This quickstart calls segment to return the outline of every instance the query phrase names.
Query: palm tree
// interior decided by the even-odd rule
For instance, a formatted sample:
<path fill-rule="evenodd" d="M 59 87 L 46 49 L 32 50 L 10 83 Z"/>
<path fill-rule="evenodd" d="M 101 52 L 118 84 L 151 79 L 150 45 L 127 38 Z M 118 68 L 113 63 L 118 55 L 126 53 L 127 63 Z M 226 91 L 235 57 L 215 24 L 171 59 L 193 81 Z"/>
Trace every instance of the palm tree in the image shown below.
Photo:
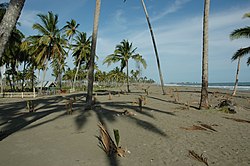
<path fill-rule="evenodd" d="M 97 36 L 98 30 L 99 18 L 100 14 L 101 0 L 96 0 L 96 4 L 94 17 L 94 21 L 92 37 L 91 50 L 90 60 L 89 63 L 88 80 L 87 95 L 86 99 L 87 107 L 91 106 L 92 104 L 93 89 L 94 77 L 94 68 L 96 52 L 96 48 Z"/>
<path fill-rule="evenodd" d="M 67 21 L 65 26 L 63 27 L 63 31 L 64 30 L 66 35 L 69 39 L 69 40 L 73 38 L 73 36 L 77 33 L 78 33 L 80 32 L 76 29 L 78 28 L 80 24 L 77 24 L 75 20 L 73 19 L 72 18 L 70 22 L 68 21 Z"/>
<path fill-rule="evenodd" d="M 15 27 L 15 26 L 20 15 L 25 2 L 25 0 L 10 0 L 10 2 L 5 14 L 4 15 L 0 23 L 0 58 L 1 58 L 4 52 L 4 50 L 8 41 L 10 36 L 11 36 L 11 33 Z"/>
<path fill-rule="evenodd" d="M 233 96 L 237 95 L 236 94 L 237 87 L 238 85 L 238 80 L 240 79 L 238 79 L 240 67 L 240 59 L 242 58 L 238 57 L 238 61 L 237 68 L 236 72 L 235 83 L 232 95 Z"/>
<path fill-rule="evenodd" d="M 208 97 L 208 22 L 209 12 L 210 4 L 210 0 L 205 0 L 204 7 L 203 25 L 203 43 L 202 60 L 202 79 L 201 96 L 199 109 L 207 109 L 209 108 Z"/>
<path fill-rule="evenodd" d="M 129 72 L 128 65 L 129 59 L 133 59 L 134 60 L 138 63 L 141 63 L 145 69 L 147 65 L 145 60 L 143 59 L 141 55 L 137 54 L 135 54 L 135 52 L 137 48 L 133 49 L 133 46 L 131 42 L 130 44 L 128 40 L 124 40 L 118 44 L 115 49 L 114 54 L 108 55 L 104 60 L 103 64 L 107 63 L 108 67 L 111 63 L 121 62 L 121 72 L 126 66 L 127 72 L 126 71 L 127 77 L 127 91 L 130 92 L 129 85 Z"/>
<path fill-rule="evenodd" d="M 77 35 L 75 40 L 74 38 L 75 44 L 72 45 L 73 49 L 73 55 L 71 56 L 75 57 L 75 62 L 77 65 L 77 69 L 74 78 L 73 86 L 73 90 L 75 89 L 75 85 L 77 76 L 79 71 L 80 65 L 84 62 L 90 61 L 89 60 L 89 58 L 91 46 L 91 37 L 87 38 L 87 34 L 83 32 L 82 33 L 78 33 L 78 37 Z"/>
<path fill-rule="evenodd" d="M 69 67 L 64 74 L 63 76 L 63 80 L 68 80 L 66 81 L 70 80 L 71 84 L 71 88 L 73 85 L 73 81 L 72 81 L 74 77 L 75 73 L 75 71 L 70 69 Z"/>
<path fill-rule="evenodd" d="M 149 17 L 149 14 L 148 14 L 146 6 L 144 0 L 141 0 L 141 1 L 144 11 L 148 25 L 150 32 L 151 36 L 154 49 L 157 62 L 157 65 L 159 73 L 160 79 L 162 90 L 162 94 L 164 95 L 166 94 L 164 88 L 164 83 L 162 74 L 161 69 L 159 57 L 157 48 L 156 43 L 156 42 L 153 31 Z M 126 0 L 123 1 L 126 2 Z"/>
<path fill-rule="evenodd" d="M 37 30 L 40 34 L 35 36 L 32 36 L 34 43 L 35 51 L 33 53 L 37 55 L 36 60 L 39 64 L 43 66 L 43 70 L 44 70 L 43 76 L 41 84 L 40 91 L 42 90 L 43 84 L 48 66 L 48 61 L 56 56 L 64 56 L 65 52 L 62 45 L 66 43 L 60 35 L 60 31 L 57 26 L 58 20 L 58 15 L 54 15 L 52 12 L 48 12 L 48 15 L 38 14 L 37 16 L 41 19 L 42 23 L 43 24 L 36 23 L 33 25 L 33 29 Z"/>
<path fill-rule="evenodd" d="M 250 53 L 250 47 L 240 48 L 232 57 L 233 62 L 234 60 L 238 59 L 238 62 L 236 74 L 235 87 L 234 85 L 233 95 L 232 93 L 233 97 L 236 93 L 238 82 L 238 78 L 240 67 L 240 59 L 244 56 Z M 230 37 L 232 40 L 242 38 L 249 38 L 250 34 L 250 27 L 248 27 L 250 26 L 234 30 L 230 35 Z M 250 13 L 245 13 L 247 14 L 244 14 L 243 18 L 250 18 Z M 250 65 L 250 57 L 248 57 L 247 65 Z"/>

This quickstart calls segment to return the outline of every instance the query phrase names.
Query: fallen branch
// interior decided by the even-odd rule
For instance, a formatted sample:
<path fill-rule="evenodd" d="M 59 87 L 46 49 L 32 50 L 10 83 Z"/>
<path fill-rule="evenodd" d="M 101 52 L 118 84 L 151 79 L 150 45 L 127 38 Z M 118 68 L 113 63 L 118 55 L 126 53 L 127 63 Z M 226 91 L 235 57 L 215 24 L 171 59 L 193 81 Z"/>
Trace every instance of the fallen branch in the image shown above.
<path fill-rule="evenodd" d="M 207 160 L 207 158 L 202 156 L 204 155 L 203 154 L 199 155 L 192 150 L 189 150 L 189 154 L 192 158 L 204 163 L 205 164 L 207 165 L 205 166 L 209 166 Z"/>
<path fill-rule="evenodd" d="M 248 123 L 250 123 L 250 121 L 248 120 L 240 119 L 236 118 L 224 117 L 222 118 L 233 120 L 237 122 Z"/>

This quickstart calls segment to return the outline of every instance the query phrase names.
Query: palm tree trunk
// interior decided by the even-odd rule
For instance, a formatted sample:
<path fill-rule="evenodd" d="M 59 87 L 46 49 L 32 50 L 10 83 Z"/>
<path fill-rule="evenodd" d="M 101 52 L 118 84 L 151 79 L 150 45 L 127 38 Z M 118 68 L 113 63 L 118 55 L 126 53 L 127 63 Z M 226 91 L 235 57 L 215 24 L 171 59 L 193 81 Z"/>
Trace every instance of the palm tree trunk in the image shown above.
<path fill-rule="evenodd" d="M 141 2 L 143 6 L 144 11 L 146 16 L 147 21 L 151 35 L 152 40 L 153 44 L 156 57 L 158 69 L 159 73 L 160 79 L 162 90 L 162 94 L 164 95 L 166 94 L 164 90 L 164 85 L 163 78 L 160 65 L 160 62 L 157 49 L 156 43 L 154 35 L 151 24 L 149 18 L 149 17 L 146 6 L 144 2 L 144 0 L 141 0 Z"/>
<path fill-rule="evenodd" d="M 24 5 L 25 1 L 26 0 L 10 0 L 9 6 L 0 24 L 0 58 L 1 58 L 4 52 L 5 47 L 8 41 L 12 31 L 15 26 L 18 19 L 21 13 L 21 11 Z"/>
<path fill-rule="evenodd" d="M 210 0 L 205 0 L 204 9 L 203 26 L 203 44 L 202 61 L 202 79 L 201 96 L 199 109 L 207 109 L 209 108 L 208 97 L 208 20 L 209 14 Z"/>
<path fill-rule="evenodd" d="M 3 83 L 2 70 L 2 65 L 0 68 L 0 77 L 1 91 L 0 92 L 2 95 L 3 97 Z"/>
<path fill-rule="evenodd" d="M 77 76 L 79 71 L 80 65 L 80 59 L 77 66 L 77 68 L 74 78 L 73 85 L 72 89 L 75 90 L 75 85 Z"/>
<path fill-rule="evenodd" d="M 88 84 L 87 95 L 86 100 L 87 106 L 91 106 L 92 104 L 93 89 L 94 77 L 94 65 L 96 52 L 96 48 L 97 36 L 98 30 L 99 18 L 100 14 L 101 0 L 96 0 L 96 5 L 94 17 L 94 21 L 92 37 L 91 52 L 90 60 L 90 64 L 88 74 Z"/>
<path fill-rule="evenodd" d="M 45 78 L 48 65 L 48 58 L 46 61 L 45 68 L 44 68 L 42 80 L 40 88 L 40 94 L 42 94 L 42 89 L 44 85 L 43 85 Z"/>
<path fill-rule="evenodd" d="M 238 61 L 238 62 L 236 74 L 236 78 L 234 88 L 232 95 L 233 96 L 237 95 L 236 94 L 236 92 L 238 84 L 238 79 L 240 67 L 240 59 L 241 59 L 239 56 Z"/>
<path fill-rule="evenodd" d="M 32 71 L 33 71 L 31 80 L 32 86 L 32 91 L 34 88 L 34 66 L 32 64 Z"/>
<path fill-rule="evenodd" d="M 130 92 L 129 85 L 129 76 L 128 63 L 128 59 L 126 62 L 127 76 L 127 88 L 128 94 Z"/>
<path fill-rule="evenodd" d="M 22 93 L 24 90 L 24 83 L 25 79 L 26 67 L 26 61 L 24 61 L 23 71 L 22 80 Z"/>

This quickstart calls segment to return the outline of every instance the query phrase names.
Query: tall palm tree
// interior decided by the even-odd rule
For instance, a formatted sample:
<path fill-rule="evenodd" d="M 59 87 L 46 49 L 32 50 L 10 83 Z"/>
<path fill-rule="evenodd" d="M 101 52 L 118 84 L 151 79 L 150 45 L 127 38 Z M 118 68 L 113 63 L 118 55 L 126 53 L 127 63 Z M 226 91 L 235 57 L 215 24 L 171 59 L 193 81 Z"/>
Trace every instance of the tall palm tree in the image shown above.
<path fill-rule="evenodd" d="M 93 89 L 94 77 L 94 66 L 95 62 L 96 50 L 97 36 L 98 32 L 99 18 L 100 14 L 101 0 L 96 0 L 96 4 L 94 18 L 94 22 L 92 36 L 91 50 L 91 54 L 89 63 L 88 80 L 87 95 L 86 99 L 87 107 L 91 106 L 92 104 Z"/>
<path fill-rule="evenodd" d="M 209 12 L 210 4 L 210 0 L 205 0 L 204 7 L 203 25 L 203 43 L 202 60 L 202 79 L 201 96 L 199 109 L 207 109 L 209 108 L 208 97 L 208 22 Z"/>
<path fill-rule="evenodd" d="M 5 14 L 4 14 L 3 18 L 0 23 L 0 58 L 1 58 L 4 52 L 5 47 L 8 41 L 12 31 L 14 28 L 16 24 L 19 17 L 20 17 L 21 11 L 24 5 L 25 1 L 26 0 L 10 0 L 10 2 Z"/>
<path fill-rule="evenodd" d="M 157 48 L 156 42 L 153 31 L 152 26 L 150 21 L 149 16 L 144 0 L 141 0 L 141 3 L 143 7 L 146 18 L 150 32 L 151 36 L 154 49 L 157 62 L 157 65 L 160 78 L 161 85 L 162 89 L 162 94 L 164 95 L 166 94 L 164 88 L 164 84 L 163 77 L 160 64 L 160 61 Z M 123 1 L 126 2 L 126 0 Z"/>
<path fill-rule="evenodd" d="M 34 45 L 35 49 L 34 54 L 36 54 L 36 61 L 43 66 L 44 73 L 43 76 L 41 84 L 40 91 L 42 91 L 43 84 L 48 66 L 48 61 L 56 55 L 64 56 L 65 52 L 62 44 L 64 40 L 63 39 L 60 35 L 60 31 L 57 26 L 58 20 L 58 15 L 54 15 L 52 12 L 48 12 L 48 14 L 47 15 L 41 14 L 36 15 L 40 18 L 42 23 L 36 23 L 33 25 L 33 29 L 37 30 L 40 34 L 35 36 L 30 37 L 34 39 Z"/>
<path fill-rule="evenodd" d="M 141 55 L 135 53 L 135 52 L 137 48 L 133 49 L 133 46 L 131 42 L 130 44 L 128 40 L 124 40 L 117 45 L 115 49 L 114 54 L 108 55 L 104 60 L 103 64 L 106 64 L 106 62 L 108 66 L 112 63 L 121 62 L 121 72 L 126 66 L 127 82 L 127 91 L 130 92 L 129 85 L 129 68 L 128 70 L 129 59 L 132 59 L 136 61 L 137 62 L 142 64 L 145 69 L 147 65 L 145 60 L 143 59 Z"/>
<path fill-rule="evenodd" d="M 72 45 L 73 49 L 73 53 L 72 56 L 75 57 L 75 62 L 77 65 L 77 69 L 74 77 L 73 88 L 74 89 L 75 89 L 75 85 L 77 76 L 80 68 L 80 66 L 84 61 L 86 64 L 88 60 L 89 62 L 89 58 L 91 46 L 91 37 L 87 38 L 87 34 L 83 32 L 79 33 L 78 34 L 74 40 L 75 42 L 76 43 Z"/>
<path fill-rule="evenodd" d="M 232 95 L 234 96 L 236 93 L 238 82 L 238 78 L 240 67 L 240 59 L 244 56 L 245 56 L 250 53 L 250 46 L 248 47 L 246 47 L 239 49 L 232 57 L 233 62 L 234 60 L 238 59 L 237 71 L 236 72 L 236 77 L 234 89 Z M 230 35 L 230 37 L 232 40 L 242 38 L 249 38 L 250 34 L 250 27 L 248 26 L 246 27 L 234 30 Z M 247 14 L 244 14 L 243 18 L 250 18 L 250 13 L 245 13 Z M 248 65 L 250 65 L 250 57 L 248 57 L 247 64 Z"/>

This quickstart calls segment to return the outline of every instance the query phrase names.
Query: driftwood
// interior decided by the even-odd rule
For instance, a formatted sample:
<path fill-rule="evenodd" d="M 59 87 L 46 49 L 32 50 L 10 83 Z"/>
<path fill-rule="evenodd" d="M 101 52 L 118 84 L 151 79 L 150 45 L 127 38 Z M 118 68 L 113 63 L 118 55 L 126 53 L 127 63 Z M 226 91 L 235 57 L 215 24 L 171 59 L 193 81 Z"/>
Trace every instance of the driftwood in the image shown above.
<path fill-rule="evenodd" d="M 192 158 L 204 163 L 206 166 L 209 166 L 207 160 L 207 158 L 202 156 L 204 155 L 203 154 L 199 155 L 195 152 L 193 150 L 189 150 L 189 154 Z"/>
<path fill-rule="evenodd" d="M 188 130 L 198 130 L 209 131 L 207 130 L 217 132 L 217 130 L 215 130 L 211 125 L 203 124 L 205 123 L 201 123 L 198 125 L 194 125 L 190 127 L 180 127 L 181 129 Z"/>
<path fill-rule="evenodd" d="M 240 119 L 236 118 L 224 117 L 223 118 L 232 120 L 238 122 L 246 123 L 250 123 L 250 121 L 248 120 Z"/>
<path fill-rule="evenodd" d="M 202 130 L 206 131 L 207 129 L 200 126 L 194 125 L 190 127 L 180 127 L 181 129 L 188 130 Z"/>

